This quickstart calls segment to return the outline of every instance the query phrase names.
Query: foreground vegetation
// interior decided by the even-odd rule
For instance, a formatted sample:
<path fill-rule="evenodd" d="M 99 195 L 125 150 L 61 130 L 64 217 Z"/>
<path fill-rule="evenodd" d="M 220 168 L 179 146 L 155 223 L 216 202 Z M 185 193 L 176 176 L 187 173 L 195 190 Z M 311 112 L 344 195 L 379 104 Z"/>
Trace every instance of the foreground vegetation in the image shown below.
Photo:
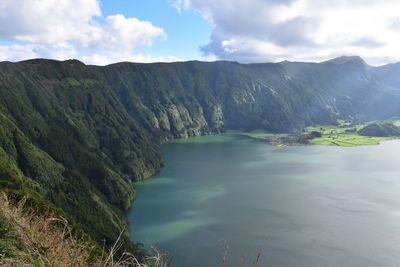
<path fill-rule="evenodd" d="M 229 129 L 253 129 L 262 128 L 271 131 L 289 132 L 305 125 L 335 124 L 338 118 L 384 119 L 399 114 L 400 91 L 381 86 L 386 83 L 387 75 L 374 75 L 375 69 L 369 67 L 359 58 L 343 58 L 335 61 L 316 64 L 283 62 L 278 64 L 241 64 L 233 62 L 183 62 L 167 64 L 148 64 L 120 63 L 103 67 L 87 66 L 77 60 L 59 61 L 38 59 L 15 63 L 0 62 L 0 190 L 6 190 L 19 197 L 28 196 L 27 202 L 37 203 L 40 207 L 50 207 L 73 225 L 74 231 L 81 231 L 98 246 L 112 247 L 117 238 L 123 239 L 124 249 L 138 256 L 143 252 L 141 246 L 130 242 L 129 234 L 125 232 L 120 236 L 121 230 L 128 226 L 124 217 L 135 196 L 135 190 L 131 182 L 149 177 L 159 170 L 163 164 L 159 149 L 160 144 L 173 138 L 182 138 L 204 134 L 216 134 Z M 270 135 L 270 141 L 279 145 L 301 143 L 309 139 L 311 132 L 304 132 L 300 137 L 287 135 Z M 325 134 L 319 141 L 340 143 L 334 134 Z"/>
<path fill-rule="evenodd" d="M 108 250 L 104 249 L 99 249 L 94 243 L 80 237 L 73 230 L 73 228 L 65 218 L 55 216 L 51 211 L 41 212 L 30 206 L 26 205 L 26 198 L 17 201 L 4 192 L 0 192 L 0 266 L 36 266 L 40 267 L 51 266 L 68 267 L 66 266 L 121 267 L 164 267 L 168 266 L 168 260 L 166 255 L 159 253 L 156 249 L 154 256 L 147 256 L 140 260 L 133 254 L 120 252 L 121 247 L 120 238 L 116 240 L 116 243 Z"/>
<path fill-rule="evenodd" d="M 2 191 L 0 194 L 0 266 L 13 267 L 11 266 L 58 267 L 170 267 L 172 261 L 167 253 L 161 252 L 154 247 L 152 249 L 151 255 L 147 255 L 142 258 L 139 258 L 131 253 L 122 251 L 121 234 L 114 244 L 108 250 L 104 247 L 100 248 L 94 243 L 84 238 L 74 231 L 74 228 L 67 219 L 57 215 L 50 209 L 40 211 L 33 206 L 27 203 L 27 198 L 23 198 L 18 200 L 11 194 Z M 258 266 L 261 254 L 258 250 L 255 259 L 249 263 L 242 258 L 239 266 L 244 267 L 248 266 L 254 267 Z M 220 263 L 214 266 L 225 267 L 229 248 L 228 244 L 225 241 L 225 248 Z"/>

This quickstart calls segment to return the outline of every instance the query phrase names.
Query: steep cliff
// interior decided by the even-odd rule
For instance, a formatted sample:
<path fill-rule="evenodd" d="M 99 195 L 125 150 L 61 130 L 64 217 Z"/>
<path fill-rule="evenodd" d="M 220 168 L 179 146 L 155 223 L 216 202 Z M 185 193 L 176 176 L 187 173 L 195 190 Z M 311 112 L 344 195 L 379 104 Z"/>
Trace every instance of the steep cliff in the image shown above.
<path fill-rule="evenodd" d="M 14 180 L 18 180 L 18 188 L 39 193 L 41 197 L 73 216 L 86 232 L 99 242 L 105 238 L 108 245 L 114 241 L 125 224 L 123 215 L 133 199 L 135 192 L 131 182 L 151 176 L 163 165 L 158 146 L 169 139 L 223 132 L 227 129 L 241 129 L 248 130 L 260 128 L 277 132 L 291 132 L 308 125 L 319 124 L 334 124 L 339 119 L 362 121 L 386 118 L 400 114 L 399 102 L 400 92 L 383 81 L 383 75 L 357 57 L 344 57 L 321 63 L 306 63 L 284 62 L 276 64 L 241 64 L 233 62 L 194 62 L 142 64 L 130 63 L 120 63 L 102 67 L 85 65 L 78 61 L 31 60 L 17 63 L 0 62 L 0 154 L 2 161 L 1 188 L 11 188 Z"/>

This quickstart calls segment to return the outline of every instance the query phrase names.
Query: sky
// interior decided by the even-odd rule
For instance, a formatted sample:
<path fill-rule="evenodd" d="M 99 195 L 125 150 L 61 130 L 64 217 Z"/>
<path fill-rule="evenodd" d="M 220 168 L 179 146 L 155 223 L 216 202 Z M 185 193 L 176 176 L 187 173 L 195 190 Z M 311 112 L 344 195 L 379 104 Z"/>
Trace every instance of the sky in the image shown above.
<path fill-rule="evenodd" d="M 309 61 L 319 62 L 343 55 L 358 55 L 371 65 L 381 65 L 400 61 L 400 0 L 212 0 L 0 0 L 0 61 L 17 61 L 34 58 L 48 58 L 62 60 L 74 58 L 89 64 L 102 65 L 123 61 L 142 62 L 163 62 L 197 60 L 211 61 L 218 60 L 227 60 L 248 63 L 252 62 Z"/>

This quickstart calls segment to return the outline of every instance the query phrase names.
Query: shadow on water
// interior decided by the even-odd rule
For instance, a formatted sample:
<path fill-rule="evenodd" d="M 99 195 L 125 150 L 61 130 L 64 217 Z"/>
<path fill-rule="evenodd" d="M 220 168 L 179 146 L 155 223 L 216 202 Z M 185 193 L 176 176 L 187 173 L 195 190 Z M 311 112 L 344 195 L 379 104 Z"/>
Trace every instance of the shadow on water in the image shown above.
<path fill-rule="evenodd" d="M 399 161 L 400 141 L 385 142 L 379 146 L 345 148 L 321 146 L 308 146 L 276 148 L 261 141 L 235 135 L 219 135 L 178 140 L 163 145 L 162 153 L 166 161 L 165 167 L 153 178 L 137 184 L 137 198 L 127 216 L 131 230 L 132 240 L 156 245 L 172 254 L 174 266 L 218 266 L 223 254 L 225 240 L 229 246 L 227 266 L 239 265 L 241 256 L 253 260 L 259 248 L 262 252 L 260 266 L 392 266 L 399 263 L 400 243 L 400 168 Z"/>

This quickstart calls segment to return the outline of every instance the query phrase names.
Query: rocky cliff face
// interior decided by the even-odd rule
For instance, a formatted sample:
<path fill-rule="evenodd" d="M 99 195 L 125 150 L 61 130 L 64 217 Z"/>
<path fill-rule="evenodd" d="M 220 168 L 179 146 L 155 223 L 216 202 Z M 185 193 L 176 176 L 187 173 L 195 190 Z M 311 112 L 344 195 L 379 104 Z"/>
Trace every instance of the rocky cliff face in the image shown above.
<path fill-rule="evenodd" d="M 299 83 L 283 68 L 279 65 L 273 64 L 259 65 L 243 65 L 227 62 L 208 63 L 198 62 L 150 65 L 122 63 L 105 67 L 101 69 L 108 84 L 117 91 L 125 106 L 132 116 L 141 116 L 143 122 L 150 121 L 149 127 L 155 128 L 168 137 L 184 137 L 202 134 L 222 132 L 227 128 L 237 128 L 246 129 L 263 128 L 273 131 L 288 131 L 307 124 L 322 122 L 334 122 L 337 116 L 334 105 L 334 99 L 323 96 L 306 85 Z"/>
<path fill-rule="evenodd" d="M 111 244 L 120 231 L 119 226 L 123 224 L 123 211 L 127 209 L 135 193 L 130 181 L 139 180 L 152 175 L 163 165 L 158 146 L 166 140 L 222 132 L 228 129 L 240 129 L 249 130 L 261 128 L 271 131 L 291 132 L 310 124 L 334 124 L 337 119 L 360 120 L 381 119 L 400 114 L 400 94 L 398 90 L 384 82 L 382 71 L 378 75 L 376 69 L 370 67 L 357 57 L 344 57 L 318 64 L 310 63 L 249 64 L 245 65 L 232 62 L 197 62 L 144 64 L 120 63 L 103 67 L 87 66 L 78 61 L 72 60 L 62 62 L 47 60 L 32 60 L 18 63 L 0 62 L 0 117 L 12 125 L 30 146 L 29 157 L 35 159 L 46 158 L 51 169 L 57 170 L 57 179 L 48 178 L 38 162 L 25 164 L 23 149 L 11 149 L 17 140 L 5 128 L 0 143 L 5 158 L 25 177 L 39 186 L 43 197 L 74 216 L 93 237 L 99 240 L 105 237 Z M 54 194 L 54 187 L 60 193 Z"/>

